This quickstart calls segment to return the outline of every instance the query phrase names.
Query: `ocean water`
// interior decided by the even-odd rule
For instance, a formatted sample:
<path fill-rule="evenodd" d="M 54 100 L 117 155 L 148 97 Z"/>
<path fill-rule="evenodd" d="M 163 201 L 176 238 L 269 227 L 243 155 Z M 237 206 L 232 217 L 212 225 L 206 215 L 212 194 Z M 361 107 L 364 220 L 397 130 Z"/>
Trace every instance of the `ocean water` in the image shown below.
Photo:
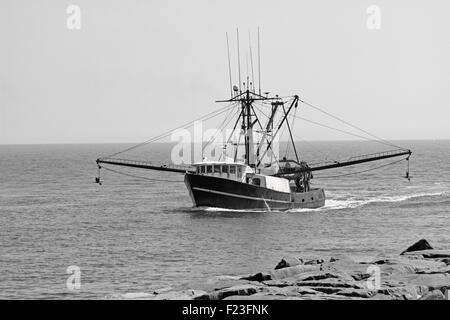
<path fill-rule="evenodd" d="M 395 143 L 413 150 L 411 161 L 411 181 L 405 180 L 406 161 L 357 175 L 337 176 L 378 166 L 384 162 L 326 171 L 315 174 L 314 185 L 324 187 L 327 197 L 326 206 L 319 209 L 272 212 L 233 211 L 214 208 L 193 208 L 180 174 L 127 169 L 126 173 L 169 181 L 151 181 L 102 171 L 103 186 L 95 184 L 96 158 L 125 148 L 127 145 L 102 144 L 82 145 L 34 145 L 0 146 L 0 299 L 25 299 L 101 299 L 138 297 L 160 286 L 170 286 L 176 289 L 199 288 L 205 283 L 224 276 L 233 276 L 272 269 L 283 256 L 312 257 L 326 257 L 347 254 L 355 256 L 369 256 L 398 253 L 420 238 L 425 238 L 436 248 L 450 248 L 450 141 L 403 141 Z M 300 145 L 300 154 L 306 159 L 330 157 L 329 159 L 378 151 L 372 143 L 349 142 L 317 142 Z M 159 143 L 140 153 L 141 157 L 154 161 L 163 161 L 169 158 L 171 145 Z M 68 266 L 79 266 L 80 272 L 80 290 L 69 290 L 66 284 Z"/>

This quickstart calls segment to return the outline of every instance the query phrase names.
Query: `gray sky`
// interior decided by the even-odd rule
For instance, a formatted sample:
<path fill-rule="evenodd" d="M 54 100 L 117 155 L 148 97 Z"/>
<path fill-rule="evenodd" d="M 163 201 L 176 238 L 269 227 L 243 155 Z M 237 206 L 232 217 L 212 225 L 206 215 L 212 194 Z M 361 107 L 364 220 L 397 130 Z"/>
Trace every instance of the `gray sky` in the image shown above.
<path fill-rule="evenodd" d="M 228 97 L 229 93 L 225 32 L 230 32 L 231 49 L 235 52 L 235 28 L 240 27 L 242 71 L 246 71 L 245 56 L 249 29 L 256 39 L 256 27 L 261 27 L 262 90 L 284 95 L 296 94 L 338 116 L 386 139 L 450 139 L 450 43 L 448 37 L 450 26 L 448 1 L 382 1 L 378 0 L 310 1 L 193 1 L 29 0 L 1 0 L 0 7 L 0 143 L 139 142 L 220 107 L 214 100 Z M 302 138 L 315 140 L 348 139 L 333 132 L 297 123 Z M 71 3 L 81 7 L 81 30 L 68 30 L 66 9 Z M 369 30 L 366 25 L 368 17 L 366 10 L 372 3 L 381 7 L 381 30 Z M 302 109 L 297 114 L 327 123 L 326 118 Z"/>

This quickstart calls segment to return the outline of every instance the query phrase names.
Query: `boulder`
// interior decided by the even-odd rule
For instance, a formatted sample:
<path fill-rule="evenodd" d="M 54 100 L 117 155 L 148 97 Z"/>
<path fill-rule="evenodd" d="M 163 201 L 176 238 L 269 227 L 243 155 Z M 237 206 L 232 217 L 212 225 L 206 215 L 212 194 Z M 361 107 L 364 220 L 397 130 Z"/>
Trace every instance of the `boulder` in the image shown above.
<path fill-rule="evenodd" d="M 412 252 L 433 249 L 426 239 L 422 239 L 420 240 L 409 247 L 404 251 L 400 254 L 402 255 L 406 253 L 407 252 Z"/>
<path fill-rule="evenodd" d="M 400 275 L 394 278 L 395 280 L 400 281 L 409 285 L 426 287 L 430 290 L 445 288 L 445 287 L 450 286 L 450 275 L 446 274 L 413 274 L 411 275 Z"/>
<path fill-rule="evenodd" d="M 314 265 L 296 265 L 298 266 L 288 267 L 284 268 L 275 270 L 271 272 L 270 273 L 271 279 L 277 280 L 278 279 L 288 278 L 293 277 L 299 274 L 314 271 L 319 271 L 320 269 L 318 266 Z"/>
<path fill-rule="evenodd" d="M 317 265 L 322 264 L 326 261 L 323 259 L 311 259 L 313 260 L 308 260 L 303 263 L 306 265 Z"/>
<path fill-rule="evenodd" d="M 415 300 L 419 299 L 422 295 L 428 292 L 427 288 L 423 286 L 406 285 L 404 286 L 389 288 L 380 289 L 377 293 L 391 296 L 392 299 L 397 300 Z"/>
<path fill-rule="evenodd" d="M 218 290 L 205 294 L 196 297 L 195 300 L 221 300 L 229 296 L 247 296 L 252 295 L 256 293 L 261 290 L 259 287 L 252 285 L 239 285 L 235 286 Z"/>
<path fill-rule="evenodd" d="M 156 300 L 194 300 L 206 294 L 206 292 L 201 290 L 194 290 L 190 289 L 190 290 L 177 291 L 173 291 L 159 294 L 155 295 L 153 299 Z"/>
<path fill-rule="evenodd" d="M 434 290 L 427 293 L 418 300 L 446 300 L 446 298 L 443 293 L 439 290 Z"/>
<path fill-rule="evenodd" d="M 373 276 L 372 275 L 372 274 L 360 272 L 358 272 L 356 273 L 351 275 L 351 276 L 354 280 L 359 281 L 365 280 Z"/>
<path fill-rule="evenodd" d="M 255 281 L 260 282 L 267 281 L 272 279 L 271 275 L 267 273 L 262 273 L 260 272 L 255 274 L 240 278 L 242 280 Z"/>
<path fill-rule="evenodd" d="M 450 250 L 433 250 L 429 249 L 431 250 L 424 250 L 420 251 L 420 255 L 421 255 L 425 258 L 433 259 L 446 258 L 450 258 Z M 412 255 L 417 254 L 414 252 L 405 252 L 404 255 Z"/>
<path fill-rule="evenodd" d="M 349 297 L 356 297 L 368 299 L 374 296 L 377 293 L 374 291 L 372 291 L 364 289 L 358 289 L 346 288 L 348 289 L 343 289 L 336 293 L 337 295 L 341 295 Z"/>
<path fill-rule="evenodd" d="M 276 270 L 288 267 L 291 267 L 302 264 L 302 260 L 294 257 L 285 257 L 276 265 L 275 270 Z"/>
<path fill-rule="evenodd" d="M 365 287 L 355 282 L 344 281 L 341 279 L 324 279 L 326 280 L 306 281 L 299 281 L 295 284 L 298 286 L 303 286 L 312 287 L 315 291 L 319 287 L 345 288 L 362 289 Z"/>

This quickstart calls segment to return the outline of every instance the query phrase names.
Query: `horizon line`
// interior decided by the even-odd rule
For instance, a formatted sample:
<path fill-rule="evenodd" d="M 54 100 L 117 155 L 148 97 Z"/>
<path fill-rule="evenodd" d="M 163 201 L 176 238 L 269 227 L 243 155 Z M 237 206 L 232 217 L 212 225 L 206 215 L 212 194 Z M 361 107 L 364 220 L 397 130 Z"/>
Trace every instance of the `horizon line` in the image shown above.
<path fill-rule="evenodd" d="M 43 143 L 37 142 L 39 143 L 0 143 L 0 146 L 11 146 L 42 145 L 88 145 L 121 144 L 139 144 L 143 142 L 57 142 Z M 301 142 L 299 143 L 306 142 L 377 142 L 377 140 L 368 140 L 346 139 L 341 139 L 337 140 L 295 140 L 295 142 Z M 385 140 L 388 141 L 423 141 L 449 141 L 450 138 L 425 138 L 423 139 L 399 139 Z M 156 141 L 148 144 L 175 144 L 179 142 L 163 142 Z M 288 140 L 283 140 L 279 142 L 291 142 Z"/>

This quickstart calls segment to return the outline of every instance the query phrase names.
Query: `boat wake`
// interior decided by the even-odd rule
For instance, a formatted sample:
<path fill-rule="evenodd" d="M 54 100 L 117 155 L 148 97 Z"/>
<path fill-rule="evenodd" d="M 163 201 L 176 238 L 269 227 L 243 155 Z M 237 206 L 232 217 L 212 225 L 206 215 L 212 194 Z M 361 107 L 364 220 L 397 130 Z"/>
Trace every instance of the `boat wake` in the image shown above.
<path fill-rule="evenodd" d="M 409 201 L 415 201 L 423 198 L 436 197 L 449 196 L 450 194 L 448 191 L 444 191 L 440 192 L 420 193 L 394 196 L 380 196 L 364 197 L 344 199 L 327 199 L 324 207 L 319 208 L 315 209 L 292 209 L 287 212 L 299 212 L 320 211 L 337 210 L 348 209 L 352 209 L 360 207 L 367 205 L 381 203 L 391 203 Z"/>

